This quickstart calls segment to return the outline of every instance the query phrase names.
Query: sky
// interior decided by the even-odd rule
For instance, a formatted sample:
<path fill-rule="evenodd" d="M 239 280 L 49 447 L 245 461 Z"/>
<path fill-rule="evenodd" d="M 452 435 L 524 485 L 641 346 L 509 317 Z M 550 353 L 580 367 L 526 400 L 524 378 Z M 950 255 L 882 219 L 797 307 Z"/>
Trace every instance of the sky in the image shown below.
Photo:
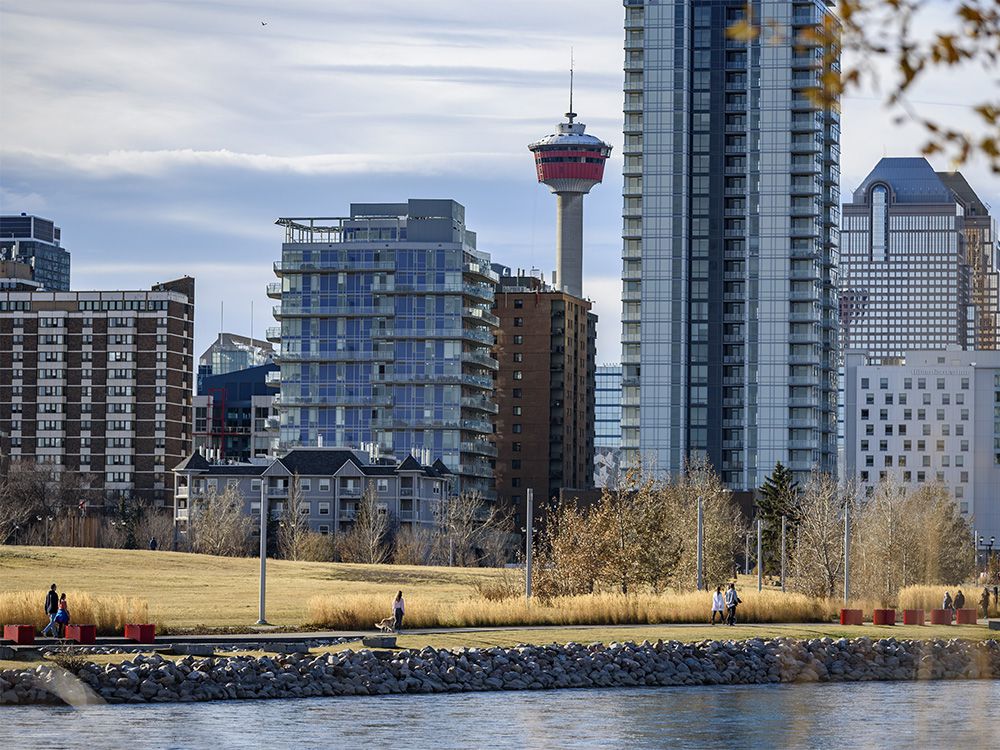
<path fill-rule="evenodd" d="M 574 107 L 590 132 L 614 145 L 604 182 L 585 201 L 585 292 L 599 315 L 598 360 L 620 360 L 622 5 L 616 0 L 505 0 L 501 3 L 460 0 L 381 0 L 376 3 L 305 0 L 181 0 L 150 2 L 94 0 L 5 0 L 0 8 L 0 212 L 35 213 L 55 220 L 72 255 L 74 289 L 139 289 L 186 274 L 196 277 L 196 352 L 204 351 L 219 330 L 262 336 L 274 303 L 264 294 L 282 239 L 278 216 L 346 216 L 351 202 L 397 202 L 410 197 L 453 198 L 466 206 L 467 223 L 496 263 L 550 273 L 554 266 L 555 198 L 537 181 L 527 144 L 551 132 L 566 110 L 570 49 L 576 62 Z M 874 90 L 856 92 L 843 101 L 842 188 L 846 196 L 883 156 L 917 156 L 924 137 L 915 126 L 896 126 Z M 936 76 L 911 95 L 922 115 L 960 124 L 993 76 L 974 72 Z M 1000 185 L 981 160 L 961 167 L 980 197 L 1000 210 Z"/>

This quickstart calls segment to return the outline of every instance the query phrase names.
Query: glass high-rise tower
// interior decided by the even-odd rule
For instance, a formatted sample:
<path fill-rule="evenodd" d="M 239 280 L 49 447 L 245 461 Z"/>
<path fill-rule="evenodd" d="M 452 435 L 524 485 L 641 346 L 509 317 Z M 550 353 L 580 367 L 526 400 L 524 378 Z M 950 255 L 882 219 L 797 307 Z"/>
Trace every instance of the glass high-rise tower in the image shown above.
<path fill-rule="evenodd" d="M 283 218 L 276 222 L 287 230 L 281 260 L 274 266 L 280 281 L 269 286 L 267 294 L 280 300 L 273 313 L 281 325 L 267 331 L 268 340 L 280 341 L 280 394 L 278 398 L 281 448 L 321 445 L 357 448 L 373 442 L 381 453 L 402 458 L 412 453 L 441 459 L 461 483 L 454 490 L 479 491 L 492 498 L 494 445 L 488 441 L 496 412 L 493 375 L 499 365 L 490 352 L 499 320 L 491 313 L 496 275 L 490 268 L 488 255 L 477 251 L 475 233 L 465 228 L 464 207 L 453 200 L 410 200 L 406 203 L 352 204 L 349 218 Z"/>
<path fill-rule="evenodd" d="M 745 0 L 625 0 L 623 291 L 623 383 L 622 440 L 626 463 L 642 462 L 648 469 L 676 474 L 693 458 L 707 458 L 729 487 L 742 490 L 758 486 L 780 460 L 801 478 L 813 468 L 833 472 L 836 466 L 837 230 L 839 202 L 839 114 L 815 103 L 824 50 L 799 43 L 799 31 L 819 24 L 830 10 L 823 1 L 765 0 L 751 3 L 754 20 L 765 32 L 750 42 L 728 38 L 726 28 L 745 17 Z"/>

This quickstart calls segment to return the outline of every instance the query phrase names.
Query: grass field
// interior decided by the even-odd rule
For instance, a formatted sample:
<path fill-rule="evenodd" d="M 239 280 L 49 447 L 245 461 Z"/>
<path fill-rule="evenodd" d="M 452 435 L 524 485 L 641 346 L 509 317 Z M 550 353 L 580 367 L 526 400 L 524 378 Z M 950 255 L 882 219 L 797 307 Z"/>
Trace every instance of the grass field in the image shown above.
<path fill-rule="evenodd" d="M 68 595 L 71 608 L 74 593 L 137 597 L 148 600 L 150 619 L 176 629 L 194 628 L 203 625 L 209 628 L 246 627 L 257 621 L 259 560 L 252 558 L 227 558 L 183 553 L 77 548 L 0 546 L 0 591 L 38 591 L 38 611 L 42 613 L 45 593 L 52 582 Z M 397 590 L 450 604 L 473 596 L 475 581 L 497 577 L 500 572 L 489 569 L 449 568 L 414 566 L 377 566 L 268 560 L 267 617 L 275 625 L 297 626 L 308 623 L 307 601 L 314 596 L 335 597 L 365 595 L 383 600 L 386 613 Z"/>

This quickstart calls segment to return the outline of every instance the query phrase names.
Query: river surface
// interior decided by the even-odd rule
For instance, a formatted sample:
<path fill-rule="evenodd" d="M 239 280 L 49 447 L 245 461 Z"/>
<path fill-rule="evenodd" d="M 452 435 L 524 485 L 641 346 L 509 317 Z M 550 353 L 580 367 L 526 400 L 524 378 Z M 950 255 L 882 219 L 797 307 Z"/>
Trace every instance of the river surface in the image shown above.
<path fill-rule="evenodd" d="M 85 707 L 0 707 L 0 749 L 26 748 L 108 750 L 262 748 L 269 750 L 325 748 L 390 748 L 394 750 L 506 748 L 849 748 L 924 747 L 983 748 L 1000 746 L 1000 681 L 982 681 L 605 689 L 454 694 Z"/>

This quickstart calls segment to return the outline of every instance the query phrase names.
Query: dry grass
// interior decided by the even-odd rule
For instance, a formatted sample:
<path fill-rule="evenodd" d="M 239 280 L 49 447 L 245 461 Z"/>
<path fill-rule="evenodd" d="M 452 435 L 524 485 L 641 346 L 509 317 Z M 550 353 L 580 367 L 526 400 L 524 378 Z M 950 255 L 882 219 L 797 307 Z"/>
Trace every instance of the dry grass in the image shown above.
<path fill-rule="evenodd" d="M 99 635 L 120 635 L 126 623 L 145 623 L 150 621 L 148 603 L 143 599 L 117 595 L 104 596 L 75 591 L 67 598 L 72 624 L 95 624 Z M 40 632 L 50 620 L 44 613 L 44 593 L 40 596 L 37 591 L 0 591 L 0 624 L 32 624 Z"/>
<path fill-rule="evenodd" d="M 975 608 L 982 617 L 982 609 L 980 603 L 980 597 L 982 593 L 982 587 L 975 584 L 964 585 L 924 585 L 910 586 L 901 590 L 899 594 L 899 609 L 941 609 L 945 592 L 950 592 L 953 597 L 960 588 L 966 599 L 965 608 Z M 993 599 L 991 590 L 989 613 L 990 617 L 1000 617 L 1000 608 Z"/>
<path fill-rule="evenodd" d="M 406 628 L 463 627 L 495 627 L 533 625 L 596 625 L 683 623 L 704 623 L 709 619 L 711 595 L 705 592 L 625 595 L 599 594 L 528 602 L 522 598 L 510 598 L 499 601 L 476 598 L 447 603 L 418 596 L 406 597 Z M 837 611 L 834 604 L 799 594 L 763 591 L 742 593 L 743 603 L 738 610 L 741 621 L 760 623 L 829 621 Z M 309 618 L 311 623 L 337 629 L 354 629 L 369 628 L 389 613 L 388 602 L 363 596 L 329 598 L 316 595 L 309 600 Z"/>
<path fill-rule="evenodd" d="M 96 595 L 139 597 L 149 602 L 149 620 L 168 629 L 248 627 L 257 621 L 259 561 L 254 558 L 232 558 L 161 551 L 11 546 L 0 546 L 0 591 L 33 591 L 34 620 L 43 616 L 44 595 L 53 581 L 69 595 L 74 622 L 82 622 L 72 605 L 77 592 L 85 591 Z M 336 598 L 365 595 L 384 603 L 383 609 L 387 610 L 396 591 L 445 603 L 467 599 L 478 581 L 497 578 L 500 570 L 412 566 L 379 566 L 268 560 L 267 620 L 277 625 L 300 626 L 309 622 L 306 603 L 314 595 Z"/>

